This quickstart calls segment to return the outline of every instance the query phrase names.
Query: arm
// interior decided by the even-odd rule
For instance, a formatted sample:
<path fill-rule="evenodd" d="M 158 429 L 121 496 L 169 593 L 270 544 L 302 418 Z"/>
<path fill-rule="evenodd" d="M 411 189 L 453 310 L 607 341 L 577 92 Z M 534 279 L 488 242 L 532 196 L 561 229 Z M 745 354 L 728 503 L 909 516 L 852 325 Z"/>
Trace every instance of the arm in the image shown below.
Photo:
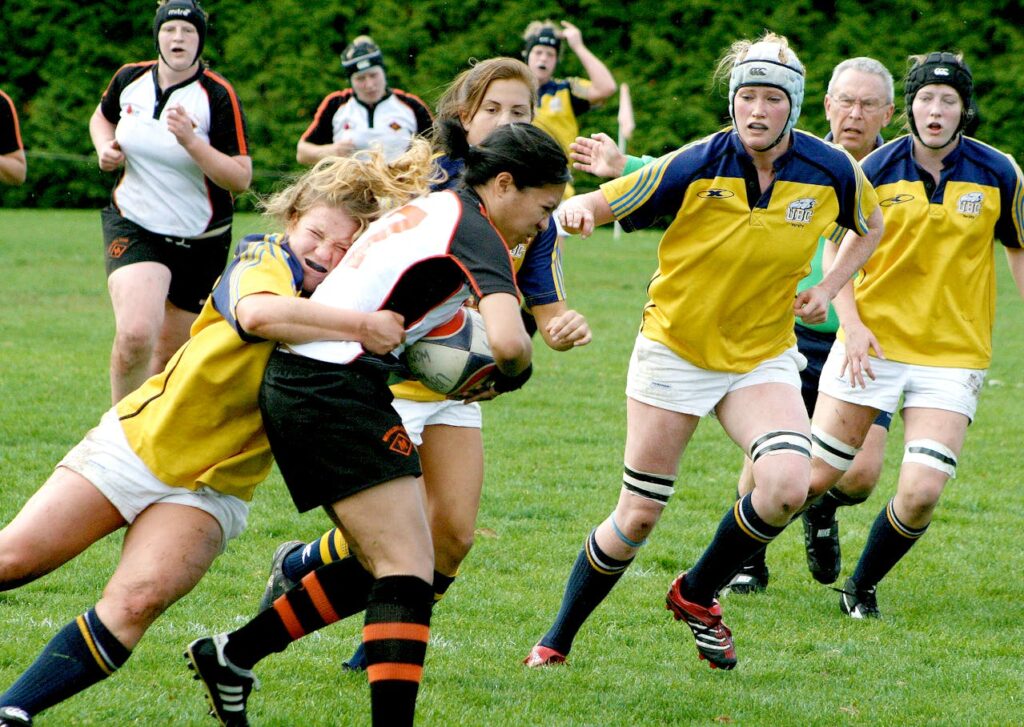
<path fill-rule="evenodd" d="M 581 31 L 574 25 L 566 21 L 562 21 L 562 36 L 579 59 L 585 70 L 591 83 L 587 100 L 592 103 L 599 103 L 612 96 L 617 91 L 617 85 L 610 71 L 583 43 Z"/>
<path fill-rule="evenodd" d="M 174 135 L 178 142 L 189 154 L 206 176 L 218 186 L 232 193 L 240 193 L 248 189 L 252 178 L 252 159 L 246 155 L 230 156 L 218 150 L 195 134 L 192 122 L 184 108 L 179 105 L 169 109 L 167 115 L 168 130 Z"/>
<path fill-rule="evenodd" d="M 344 140 L 324 145 L 316 144 L 300 139 L 297 145 L 296 159 L 301 164 L 312 165 L 324 158 L 330 156 L 349 156 L 355 151 L 355 147 L 351 140 Z"/>
<path fill-rule="evenodd" d="M 518 298 L 508 293 L 496 293 L 484 296 L 479 302 L 478 309 L 483 318 L 491 351 L 500 372 L 511 378 L 522 373 L 529 367 L 532 356 L 532 343 L 523 325 Z"/>
<path fill-rule="evenodd" d="M 570 155 L 575 169 L 606 178 L 616 178 L 622 176 L 627 162 L 627 157 L 618 148 L 617 144 L 605 133 L 593 133 L 590 138 L 578 137 L 570 145 Z"/>
<path fill-rule="evenodd" d="M 24 150 L 17 150 L 0 156 L 0 182 L 10 185 L 20 185 L 25 181 L 27 168 Z"/>
<path fill-rule="evenodd" d="M 590 343 L 592 339 L 590 328 L 584 316 L 578 312 L 568 308 L 564 300 L 553 303 L 533 306 L 530 311 L 536 319 L 538 330 L 550 348 L 557 351 L 564 351 Z"/>
<path fill-rule="evenodd" d="M 261 293 L 245 296 L 236 304 L 235 313 L 238 323 L 246 333 L 268 340 L 286 343 L 302 343 L 318 340 L 335 340 L 358 341 L 371 353 L 386 354 L 404 341 L 405 335 L 402 316 L 391 311 L 361 312 L 336 308 L 302 298 L 294 298 L 268 293 Z"/>
<path fill-rule="evenodd" d="M 558 211 L 559 221 L 563 229 L 570 234 L 579 234 L 584 238 L 589 237 L 593 232 L 596 226 L 604 225 L 615 219 L 601 189 L 589 193 L 575 196 L 566 201 Z"/>
<path fill-rule="evenodd" d="M 103 115 L 99 104 L 91 117 L 89 124 L 90 137 L 98 155 L 98 164 L 100 169 L 107 172 L 113 171 L 124 164 L 126 155 L 121 151 L 115 136 L 116 127 Z"/>
<path fill-rule="evenodd" d="M 1007 260 L 1011 274 L 1018 288 L 1020 295 L 1024 298 L 1024 249 L 1018 248 L 1004 248 L 1006 253 Z"/>

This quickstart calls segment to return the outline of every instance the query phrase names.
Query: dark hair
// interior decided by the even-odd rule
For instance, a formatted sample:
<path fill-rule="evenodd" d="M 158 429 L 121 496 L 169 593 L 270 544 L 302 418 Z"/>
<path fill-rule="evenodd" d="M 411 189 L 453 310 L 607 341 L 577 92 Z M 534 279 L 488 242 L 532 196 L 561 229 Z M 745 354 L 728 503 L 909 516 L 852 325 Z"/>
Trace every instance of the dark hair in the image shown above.
<path fill-rule="evenodd" d="M 563 184 L 571 181 L 567 157 L 561 147 L 547 132 L 529 124 L 515 123 L 497 127 L 480 145 L 469 145 L 465 130 L 457 119 L 447 119 L 440 125 L 440 141 L 450 157 L 464 160 L 466 166 L 462 178 L 465 185 L 471 187 L 483 184 L 503 171 L 511 174 L 517 188 L 539 187 L 551 184 Z"/>

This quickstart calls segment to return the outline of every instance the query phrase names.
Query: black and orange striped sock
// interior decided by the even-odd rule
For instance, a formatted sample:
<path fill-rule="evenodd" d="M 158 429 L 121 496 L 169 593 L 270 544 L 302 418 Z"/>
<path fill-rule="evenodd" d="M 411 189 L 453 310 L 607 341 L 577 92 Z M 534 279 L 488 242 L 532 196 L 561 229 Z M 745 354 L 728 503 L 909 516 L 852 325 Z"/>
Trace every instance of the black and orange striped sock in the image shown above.
<path fill-rule="evenodd" d="M 125 663 L 132 653 L 100 621 L 94 609 L 90 610 L 65 626 L 46 646 L 33 663 L 0 698 L 0 705 L 19 707 L 33 716 L 104 679 Z"/>
<path fill-rule="evenodd" d="M 433 587 L 425 581 L 414 576 L 388 576 L 375 581 L 368 600 L 363 636 L 367 660 L 367 672 L 371 690 L 372 722 L 376 727 L 412 725 L 417 695 L 429 637 L 429 625 L 433 600 Z"/>
<path fill-rule="evenodd" d="M 260 660 L 271 653 L 283 651 L 289 644 L 323 627 L 361 611 L 365 608 L 373 579 L 353 555 L 339 561 L 322 566 L 304 577 L 300 583 L 276 600 L 272 607 L 259 614 L 239 629 L 230 633 L 224 651 L 228 659 L 239 668 L 250 669 Z"/>

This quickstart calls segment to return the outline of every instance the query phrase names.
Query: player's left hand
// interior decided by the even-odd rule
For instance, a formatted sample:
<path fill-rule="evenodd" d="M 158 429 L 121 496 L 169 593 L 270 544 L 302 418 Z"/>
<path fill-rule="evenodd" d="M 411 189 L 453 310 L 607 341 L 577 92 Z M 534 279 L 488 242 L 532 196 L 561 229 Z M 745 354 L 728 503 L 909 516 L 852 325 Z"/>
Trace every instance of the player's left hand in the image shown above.
<path fill-rule="evenodd" d="M 167 128 L 175 137 L 179 144 L 183 147 L 187 148 L 198 138 L 194 132 L 195 125 L 191 118 L 184 108 L 180 105 L 174 105 L 168 110 L 167 117 Z"/>
<path fill-rule="evenodd" d="M 572 198 L 557 210 L 558 220 L 563 230 L 569 234 L 578 234 L 583 238 L 589 237 L 595 229 L 594 216 L 590 210 L 582 206 L 573 204 Z"/>
<path fill-rule="evenodd" d="M 819 324 L 826 320 L 829 305 L 831 300 L 826 290 L 822 286 L 818 285 L 800 292 L 796 295 L 793 306 L 793 313 L 806 324 Z"/>
<path fill-rule="evenodd" d="M 569 348 L 583 346 L 591 342 L 592 336 L 587 320 L 582 314 L 574 310 L 570 309 L 550 319 L 546 327 L 552 344 L 558 350 L 568 350 Z"/>
<path fill-rule="evenodd" d="M 870 351 L 874 350 L 878 358 L 885 359 L 881 345 L 870 329 L 862 324 L 844 325 L 845 339 L 844 343 L 846 357 L 842 364 L 840 372 L 841 376 L 848 372 L 848 379 L 852 387 L 866 388 L 867 384 L 865 377 L 872 380 L 876 378 L 871 365 Z"/>

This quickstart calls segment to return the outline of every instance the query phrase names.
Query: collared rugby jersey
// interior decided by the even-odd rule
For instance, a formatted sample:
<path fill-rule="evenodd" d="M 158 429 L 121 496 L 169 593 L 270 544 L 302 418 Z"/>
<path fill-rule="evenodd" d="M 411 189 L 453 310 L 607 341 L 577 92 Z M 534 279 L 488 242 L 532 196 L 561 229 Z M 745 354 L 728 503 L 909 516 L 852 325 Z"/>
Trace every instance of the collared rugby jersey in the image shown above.
<path fill-rule="evenodd" d="M 695 365 L 710 370 L 744 373 L 795 344 L 792 307 L 798 281 L 806 275 L 821 235 L 840 241 L 847 228 L 866 234 L 868 218 L 878 204 L 874 192 L 850 154 L 807 133 L 794 130 L 790 149 L 774 163 L 776 178 L 762 195 L 753 163 L 734 130 L 724 130 L 686 146 L 625 177 L 603 184 L 601 189 L 614 214 L 627 232 L 645 227 L 664 219 L 668 224 L 658 248 L 658 268 L 649 286 L 649 300 L 643 314 L 642 333 Z"/>
<path fill-rule="evenodd" d="M 396 356 L 440 324 L 450 320 L 460 306 L 472 295 L 479 299 L 498 292 L 517 296 L 511 257 L 503 238 L 487 218 L 481 201 L 472 190 L 462 189 L 457 192 L 443 191 L 418 198 L 372 223 L 352 246 L 337 267 L 326 276 L 310 299 L 323 304 L 356 311 L 393 310 L 405 319 L 406 342 L 392 353 Z M 284 347 L 294 353 L 330 363 L 349 364 L 365 354 L 361 343 L 349 341 L 318 341 Z"/>
<path fill-rule="evenodd" d="M 247 295 L 261 293 L 300 297 L 304 272 L 281 235 L 250 235 L 239 243 L 237 254 L 222 275 L 192 327 L 190 340 L 178 350 L 164 369 L 118 403 L 116 409 L 129 444 L 156 477 L 168 485 L 196 490 L 204 486 L 250 501 L 254 487 L 268 475 L 273 460 L 256 399 L 266 365 L 276 343 L 253 337 L 240 328 L 235 316 L 236 304 Z"/>
<path fill-rule="evenodd" d="M 0 154 L 7 154 L 18 151 L 23 150 L 23 146 L 17 113 L 13 102 L 7 94 L 0 90 Z"/>
<path fill-rule="evenodd" d="M 562 147 L 568 153 L 569 146 L 579 134 L 579 126 L 576 117 L 592 108 L 587 96 L 591 84 L 589 80 L 573 77 L 564 79 L 552 79 L 540 86 L 538 90 L 538 104 L 536 108 L 533 124 L 549 133 Z"/>
<path fill-rule="evenodd" d="M 116 73 L 103 95 L 100 105 L 102 115 L 116 127 L 115 137 L 126 157 L 124 169 L 113 191 L 112 200 L 121 215 L 151 232 L 185 238 L 196 237 L 209 230 L 218 230 L 231 223 L 233 215 L 232 194 L 211 181 L 167 128 L 166 115 L 171 107 L 181 105 L 192 119 L 195 135 L 228 156 L 248 156 L 245 120 L 240 103 L 231 85 L 220 75 L 202 68 L 191 78 L 161 91 L 157 81 L 157 60 L 124 66 Z"/>
<path fill-rule="evenodd" d="M 389 141 L 390 137 L 406 142 L 417 134 L 424 135 L 430 132 L 433 122 L 432 114 L 426 104 L 416 96 L 397 89 L 388 89 L 383 99 L 372 105 L 367 105 L 360 101 L 353 90 L 351 88 L 331 93 L 323 99 L 311 123 L 300 139 L 320 146 L 340 141 L 348 134 L 358 142 L 363 135 L 367 142 L 374 141 L 380 142 L 385 151 L 404 148 Z M 365 146 L 357 143 L 358 148 Z"/>
<path fill-rule="evenodd" d="M 944 160 L 939 182 L 918 167 L 912 156 L 913 138 L 907 134 L 874 151 L 861 164 L 877 191 L 885 222 L 885 232 L 878 247 L 854 283 L 859 316 L 880 341 L 888 359 L 912 364 L 979 369 L 987 368 L 991 360 L 995 297 L 994 241 L 1010 248 L 1020 248 L 1024 242 L 1024 196 L 1021 170 L 1011 157 L 975 139 L 964 137 Z"/>

